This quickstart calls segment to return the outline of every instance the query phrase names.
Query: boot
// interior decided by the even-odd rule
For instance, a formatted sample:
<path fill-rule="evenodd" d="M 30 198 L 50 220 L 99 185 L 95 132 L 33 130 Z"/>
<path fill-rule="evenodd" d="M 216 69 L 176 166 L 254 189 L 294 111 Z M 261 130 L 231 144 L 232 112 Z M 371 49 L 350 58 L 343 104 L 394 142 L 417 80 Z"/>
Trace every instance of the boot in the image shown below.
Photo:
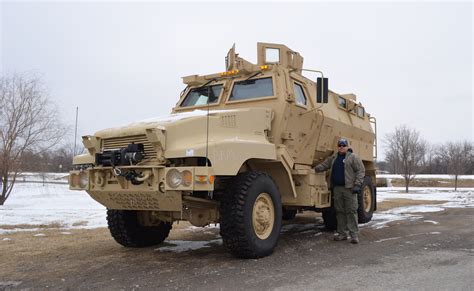
<path fill-rule="evenodd" d="M 352 235 L 351 238 L 350 242 L 353 244 L 358 244 L 359 242 L 358 236 L 356 235 Z"/>
<path fill-rule="evenodd" d="M 334 240 L 337 241 L 347 240 L 348 238 L 349 237 L 345 234 L 340 234 L 338 233 L 334 235 Z"/>

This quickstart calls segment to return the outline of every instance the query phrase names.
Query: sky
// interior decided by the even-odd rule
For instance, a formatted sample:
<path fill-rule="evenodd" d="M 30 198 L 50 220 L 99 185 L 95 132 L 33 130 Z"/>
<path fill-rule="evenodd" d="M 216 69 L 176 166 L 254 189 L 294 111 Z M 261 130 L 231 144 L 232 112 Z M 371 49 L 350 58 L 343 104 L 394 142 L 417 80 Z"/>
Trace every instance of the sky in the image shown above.
<path fill-rule="evenodd" d="M 49 93 L 50 98 L 59 108 L 62 120 L 72 128 L 68 139 L 73 139 L 76 107 L 79 108 L 78 136 L 91 134 L 99 130 L 170 113 L 184 87 L 181 77 L 189 75 L 217 73 L 225 70 L 224 57 L 234 42 L 239 56 L 256 63 L 256 42 L 282 43 L 304 56 L 304 68 L 322 70 L 328 78 L 331 90 L 341 94 L 354 93 L 369 113 L 377 118 L 379 160 L 384 158 L 384 136 L 403 124 L 418 130 L 423 137 L 432 144 L 460 140 L 473 140 L 473 2 L 268 2 L 104 2 L 100 1 L 76 2 L 17 2 L 1 1 L 0 6 L 0 74 L 33 73 L 42 79 Z"/>

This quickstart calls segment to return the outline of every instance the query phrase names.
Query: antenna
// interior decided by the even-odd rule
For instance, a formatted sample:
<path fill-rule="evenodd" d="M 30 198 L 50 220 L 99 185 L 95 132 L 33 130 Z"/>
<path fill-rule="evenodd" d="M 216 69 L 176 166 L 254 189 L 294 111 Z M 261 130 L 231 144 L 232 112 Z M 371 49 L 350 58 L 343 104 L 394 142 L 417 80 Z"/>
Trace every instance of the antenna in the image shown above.
<path fill-rule="evenodd" d="M 211 87 L 208 83 L 208 92 L 207 107 L 206 126 L 206 167 L 208 167 L 208 152 L 209 134 L 209 120 L 210 104 L 211 88 Z"/>
<path fill-rule="evenodd" d="M 209 119 L 210 107 L 211 89 L 212 91 L 210 84 L 208 84 L 208 91 L 207 108 L 206 127 L 206 165 L 207 175 L 207 185 L 209 188 L 210 180 L 210 179 L 208 167 L 208 150 L 209 144 Z M 208 190 L 208 197 L 212 198 L 212 192 Z"/>

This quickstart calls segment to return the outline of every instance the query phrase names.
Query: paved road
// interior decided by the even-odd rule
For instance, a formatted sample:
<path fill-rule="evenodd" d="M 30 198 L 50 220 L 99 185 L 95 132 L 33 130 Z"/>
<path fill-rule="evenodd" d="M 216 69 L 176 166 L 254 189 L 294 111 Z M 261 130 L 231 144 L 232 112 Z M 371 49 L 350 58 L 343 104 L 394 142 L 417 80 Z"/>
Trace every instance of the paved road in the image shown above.
<path fill-rule="evenodd" d="M 362 228 L 360 245 L 352 245 L 346 241 L 332 242 L 332 234 L 323 232 L 314 223 L 316 217 L 300 217 L 294 222 L 300 227 L 286 226 L 274 255 L 258 260 L 241 260 L 233 258 L 218 241 L 218 229 L 192 231 L 186 239 L 207 240 L 213 242 L 210 247 L 178 253 L 159 251 L 155 248 L 137 249 L 125 249 L 115 244 L 104 229 L 75 231 L 70 235 L 61 235 L 45 231 L 46 237 L 40 238 L 22 234 L 11 235 L 12 242 L 0 242 L 0 288 L 7 286 L 18 288 L 36 288 L 132 289 L 229 290 L 261 290 L 265 289 L 288 290 L 320 289 L 325 290 L 380 290 L 395 289 L 418 290 L 472 290 L 474 285 L 474 209 L 448 209 L 442 212 L 423 213 L 423 219 L 390 223 L 387 227 L 379 229 L 368 227 Z M 15 249 L 15 255 L 6 254 L 7 249 Z"/>

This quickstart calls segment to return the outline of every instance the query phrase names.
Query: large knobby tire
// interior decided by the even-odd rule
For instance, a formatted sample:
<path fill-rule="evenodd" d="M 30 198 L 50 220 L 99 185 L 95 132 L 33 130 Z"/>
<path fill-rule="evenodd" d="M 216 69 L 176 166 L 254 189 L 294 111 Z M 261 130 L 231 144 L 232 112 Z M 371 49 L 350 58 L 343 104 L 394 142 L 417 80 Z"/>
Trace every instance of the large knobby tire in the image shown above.
<path fill-rule="evenodd" d="M 126 247 L 146 247 L 156 245 L 164 241 L 169 234 L 172 227 L 171 223 L 166 222 L 162 222 L 158 225 L 150 226 L 141 226 L 138 219 L 138 211 L 120 210 L 107 210 L 107 217 L 108 227 L 113 238 L 120 244 Z"/>
<path fill-rule="evenodd" d="M 375 192 L 374 187 L 371 178 L 365 175 L 363 183 L 361 187 L 361 192 L 358 196 L 358 211 L 357 209 L 358 217 L 358 223 L 366 223 L 371 221 L 373 214 L 375 206 L 376 201 L 375 200 Z"/>
<path fill-rule="evenodd" d="M 226 192 L 221 202 L 220 209 L 220 232 L 225 247 L 228 248 L 233 255 L 240 258 L 258 258 L 270 255 L 276 246 L 278 241 L 281 228 L 282 218 L 282 207 L 280 194 L 277 187 L 271 177 L 263 172 L 248 172 L 237 175 L 233 181 L 229 191 Z"/>

